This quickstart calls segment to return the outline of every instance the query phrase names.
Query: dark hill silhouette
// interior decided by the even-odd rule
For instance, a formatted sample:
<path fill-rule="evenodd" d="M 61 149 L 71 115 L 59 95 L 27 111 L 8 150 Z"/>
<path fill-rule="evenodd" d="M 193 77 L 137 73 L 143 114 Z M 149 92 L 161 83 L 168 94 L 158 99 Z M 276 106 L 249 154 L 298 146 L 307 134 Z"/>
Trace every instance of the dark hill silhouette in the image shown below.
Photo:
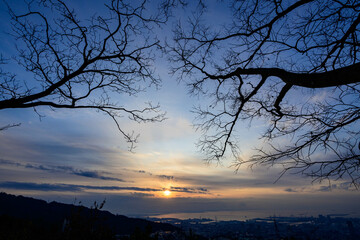
<path fill-rule="evenodd" d="M 21 226 L 31 223 L 46 229 L 56 229 L 56 231 L 63 232 L 66 224 L 72 221 L 76 221 L 84 227 L 89 228 L 90 224 L 93 228 L 93 226 L 100 223 L 110 229 L 113 233 L 122 235 L 127 234 L 132 234 L 136 231 L 153 232 L 162 231 L 176 231 L 179 229 L 169 224 L 156 223 L 142 219 L 132 218 L 120 215 L 115 215 L 107 211 L 101 211 L 96 203 L 93 208 L 89 208 L 81 206 L 77 206 L 70 204 L 66 204 L 55 202 L 48 203 L 45 201 L 27 197 L 11 195 L 4 193 L 0 193 L 0 213 L 1 221 L 6 222 L 9 226 L 9 221 L 14 221 Z M 81 222 L 87 221 L 87 225 Z"/>

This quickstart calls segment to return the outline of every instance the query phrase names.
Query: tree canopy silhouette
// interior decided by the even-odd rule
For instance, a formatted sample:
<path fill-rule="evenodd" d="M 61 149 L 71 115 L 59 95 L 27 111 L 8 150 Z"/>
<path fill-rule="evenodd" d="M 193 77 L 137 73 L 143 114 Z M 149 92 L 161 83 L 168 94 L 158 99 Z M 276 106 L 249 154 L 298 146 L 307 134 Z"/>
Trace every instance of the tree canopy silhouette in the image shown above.
<path fill-rule="evenodd" d="M 360 133 L 359 129 L 360 109 L 360 64 L 359 60 L 360 38 L 360 2 L 356 0 L 275 0 L 251 0 L 239 1 L 235 0 L 228 4 L 232 14 L 230 21 L 226 22 L 220 17 L 216 20 L 207 18 L 206 2 L 199 0 L 199 14 L 194 14 L 186 25 L 181 23 L 174 29 L 174 44 L 169 46 L 170 58 L 173 62 L 173 72 L 178 74 L 180 79 L 187 79 L 191 92 L 211 99 L 211 105 L 196 108 L 197 118 L 196 124 L 204 134 L 197 144 L 206 155 L 207 160 L 220 160 L 230 152 L 235 158 L 237 167 L 244 164 L 252 166 L 258 164 L 281 164 L 284 172 L 297 172 L 313 177 L 317 180 L 345 178 L 355 184 L 359 184 L 360 151 Z M 237 126 L 242 121 L 251 121 L 259 119 L 265 121 L 267 129 L 261 136 L 264 142 L 250 158 L 241 158 L 237 138 L 242 132 Z M 217 27 L 216 22 L 224 23 Z"/>
<path fill-rule="evenodd" d="M 171 1 L 157 2 L 163 6 L 159 11 L 154 10 L 148 11 L 149 6 L 153 8 L 154 2 L 144 1 L 135 2 L 118 0 L 111 0 L 105 5 L 107 12 L 100 15 L 95 15 L 87 20 L 82 19 L 71 7 L 61 0 L 39 0 L 28 2 L 27 6 L 21 10 L 13 9 L 13 5 L 8 5 L 8 12 L 10 13 L 12 30 L 9 34 L 14 37 L 18 53 L 15 58 L 17 66 L 21 67 L 27 72 L 26 79 L 19 78 L 18 73 L 7 71 L 12 68 L 14 63 L 10 58 L 1 58 L 0 83 L 0 109 L 18 108 L 36 108 L 42 106 L 48 106 L 52 108 L 85 109 L 93 109 L 104 113 L 114 120 L 119 130 L 132 147 L 136 140 L 136 136 L 132 133 L 127 133 L 119 124 L 119 117 L 126 116 L 137 122 L 145 122 L 160 121 L 164 119 L 164 114 L 159 111 L 159 106 L 150 103 L 141 108 L 133 109 L 120 102 L 113 100 L 119 95 L 135 95 L 151 86 L 159 86 L 160 80 L 154 72 L 153 64 L 155 55 L 153 51 L 160 47 L 159 40 L 154 37 L 153 28 L 167 21 Z M 8 124 L 0 129 L 6 129 L 15 125 Z"/>

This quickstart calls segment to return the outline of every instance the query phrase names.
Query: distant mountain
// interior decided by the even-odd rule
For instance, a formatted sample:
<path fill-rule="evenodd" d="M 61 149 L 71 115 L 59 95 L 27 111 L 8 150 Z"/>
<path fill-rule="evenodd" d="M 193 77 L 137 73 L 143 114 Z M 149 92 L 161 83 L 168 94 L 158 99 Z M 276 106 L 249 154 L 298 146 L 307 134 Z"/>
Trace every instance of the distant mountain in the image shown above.
<path fill-rule="evenodd" d="M 175 231 L 179 230 L 175 226 L 168 224 L 151 222 L 143 219 L 131 218 L 120 215 L 115 215 L 107 211 L 98 210 L 99 206 L 95 206 L 90 208 L 55 202 L 48 203 L 45 201 L 27 197 L 11 195 L 4 193 L 0 193 L 0 227 L 5 228 L 4 225 L 8 225 L 7 229 L 1 229 L 10 231 L 9 228 L 23 228 L 27 229 L 29 224 L 34 228 L 45 229 L 52 229 L 58 232 L 75 231 L 74 229 L 79 228 L 84 234 L 84 229 L 94 231 L 98 231 L 111 232 L 117 235 L 130 235 L 137 231 L 142 232 Z M 109 230 L 103 231 L 104 227 Z"/>

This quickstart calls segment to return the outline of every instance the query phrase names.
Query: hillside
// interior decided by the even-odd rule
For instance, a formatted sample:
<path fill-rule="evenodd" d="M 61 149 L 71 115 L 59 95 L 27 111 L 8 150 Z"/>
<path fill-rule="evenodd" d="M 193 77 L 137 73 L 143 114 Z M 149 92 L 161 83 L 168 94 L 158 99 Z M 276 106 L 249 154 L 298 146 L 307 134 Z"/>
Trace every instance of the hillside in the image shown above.
<path fill-rule="evenodd" d="M 173 231 L 179 230 L 170 224 L 157 223 L 141 219 L 127 217 L 120 215 L 115 215 L 107 211 L 102 211 L 96 208 L 98 207 L 90 208 L 55 202 L 48 203 L 45 201 L 27 197 L 11 195 L 4 193 L 0 193 L 0 215 L 1 219 L 0 226 L 2 232 L 7 231 L 16 231 L 31 228 L 42 232 L 49 231 L 49 234 L 60 234 L 71 231 L 79 231 L 83 235 L 87 231 L 112 233 L 114 235 L 130 235 L 137 231 L 142 232 Z"/>

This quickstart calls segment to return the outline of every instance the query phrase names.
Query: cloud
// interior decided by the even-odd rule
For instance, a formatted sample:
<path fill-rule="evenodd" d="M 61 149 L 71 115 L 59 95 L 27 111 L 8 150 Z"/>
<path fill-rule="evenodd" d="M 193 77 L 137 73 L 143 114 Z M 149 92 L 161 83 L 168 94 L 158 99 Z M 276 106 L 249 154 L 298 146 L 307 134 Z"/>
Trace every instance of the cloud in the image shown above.
<path fill-rule="evenodd" d="M 48 184 L 44 183 L 38 184 L 40 183 L 20 182 L 1 182 L 0 185 L 1 188 L 12 189 L 26 190 L 47 191 L 55 191 L 62 192 L 69 191 L 74 192 L 81 191 L 81 189 L 78 185 L 58 184 Z"/>
<path fill-rule="evenodd" d="M 87 170 L 76 169 L 72 167 L 68 166 L 56 166 L 46 165 L 26 164 L 9 161 L 8 160 L 0 159 L 0 164 L 15 165 L 13 166 L 21 167 L 25 167 L 25 168 L 38 170 L 52 172 L 59 172 L 80 176 L 90 178 L 105 180 L 109 181 L 113 181 L 126 182 L 125 180 L 119 178 L 106 176 L 103 174 L 106 172 L 103 172 Z"/>
<path fill-rule="evenodd" d="M 340 183 L 338 186 L 338 188 L 345 190 L 350 190 L 352 186 L 353 186 L 351 182 L 343 182 L 345 183 Z"/>
<path fill-rule="evenodd" d="M 298 191 L 292 188 L 287 188 L 283 191 L 290 192 L 298 192 Z"/>
<path fill-rule="evenodd" d="M 67 184 L 58 183 L 54 184 L 45 183 L 23 182 L 8 181 L 4 182 L 0 182 L 0 188 L 20 190 L 27 190 L 42 191 L 49 192 L 47 191 L 64 192 L 82 192 L 86 190 L 93 190 L 116 191 L 128 191 L 145 192 L 146 194 L 140 196 L 154 196 L 148 193 L 155 192 L 159 192 L 165 190 L 162 188 L 158 188 L 136 187 L 132 187 L 124 186 L 126 187 L 114 186 L 97 186 L 89 185 Z M 204 194 L 208 193 L 208 190 L 204 188 L 198 188 L 176 187 L 170 187 L 170 191 L 176 192 L 187 193 L 199 193 Z M 134 195 L 134 193 L 131 194 Z"/>
<path fill-rule="evenodd" d="M 145 174 L 149 174 L 147 175 L 152 176 L 153 174 L 151 172 L 143 170 L 137 170 L 125 168 L 122 169 L 122 170 L 136 173 Z"/>
<path fill-rule="evenodd" d="M 183 139 L 187 139 L 194 134 L 195 130 L 192 126 L 191 120 L 178 116 L 174 117 L 168 116 L 167 124 L 157 123 L 152 124 L 151 127 L 141 125 L 136 127 L 141 134 L 141 139 L 143 143 L 165 143 L 169 144 L 173 140 Z M 130 126 L 135 124 L 131 123 L 129 127 L 134 129 L 134 127 Z"/>
<path fill-rule="evenodd" d="M 163 179 L 172 180 L 174 179 L 174 176 L 164 175 L 155 175 L 158 177 Z"/>
<path fill-rule="evenodd" d="M 118 191 L 125 190 L 145 192 L 157 192 L 163 190 L 159 188 L 153 188 L 131 187 L 108 186 L 77 185 L 75 184 L 53 184 L 43 183 L 21 182 L 13 182 L 9 181 L 7 182 L 0 182 L 0 188 L 13 189 L 22 190 L 26 190 L 49 191 L 59 191 L 61 192 L 66 191 L 70 191 L 77 192 L 85 190 L 105 190 L 112 191 L 116 190 Z"/>
<path fill-rule="evenodd" d="M 142 174 L 148 174 L 150 176 L 154 176 L 154 175 L 154 174 L 148 171 L 142 170 L 133 170 L 125 168 L 122 170 L 129 171 Z M 176 178 L 173 176 L 161 174 L 159 175 L 155 175 L 155 176 L 161 179 L 172 180 L 173 180 Z"/>
<path fill-rule="evenodd" d="M 323 192 L 328 192 L 332 190 L 331 186 L 320 186 L 320 189 L 319 187 L 318 191 Z"/>
<path fill-rule="evenodd" d="M 350 192 L 355 189 L 351 182 L 344 182 L 340 183 L 335 183 L 330 185 L 326 185 L 311 187 L 291 188 L 291 187 L 284 189 L 285 190 L 283 191 L 295 193 L 294 192 L 300 193 L 313 192 L 331 192 L 348 191 Z"/>
<path fill-rule="evenodd" d="M 16 162 L 13 162 L 8 160 L 0 159 L 0 164 L 12 165 L 17 166 L 22 166 L 24 165 Z"/>
<path fill-rule="evenodd" d="M 317 191 L 324 192 L 329 192 L 336 189 L 338 190 L 342 190 L 349 191 L 353 190 L 352 187 L 352 183 L 350 182 L 342 182 L 344 183 L 335 184 L 324 186 L 320 186 L 317 190 Z"/>
<path fill-rule="evenodd" d="M 155 196 L 154 194 L 139 192 L 135 192 L 131 193 L 131 196 L 138 198 L 151 197 Z"/>
<path fill-rule="evenodd" d="M 97 141 L 90 137 L 86 138 L 81 134 L 76 134 L 76 131 L 70 131 L 67 135 L 65 130 L 60 132 L 56 126 L 49 129 L 56 129 L 51 135 L 49 132 L 42 129 L 30 129 L 31 126 L 24 124 L 24 126 L 18 129 L 10 134 L 0 134 L 0 152 L 2 153 L 0 157 L 7 159 L 24 163 L 25 162 L 52 165 L 61 165 L 65 162 L 71 162 L 72 166 L 80 166 L 86 162 L 86 167 L 99 166 L 107 167 L 107 164 L 112 164 L 115 159 L 122 158 L 122 164 L 126 165 L 128 158 L 124 153 L 126 153 L 107 141 Z"/>
<path fill-rule="evenodd" d="M 150 188 L 132 187 L 127 187 L 109 186 L 96 186 L 80 185 L 76 185 L 74 186 L 79 186 L 84 189 L 104 190 L 127 190 L 136 191 L 153 192 L 162 191 L 162 189 Z"/>
<path fill-rule="evenodd" d="M 195 188 L 179 187 L 170 187 L 170 191 L 176 192 L 191 193 L 206 193 L 209 191 L 205 188 Z"/>
<path fill-rule="evenodd" d="M 94 178 L 104 180 L 117 181 L 122 182 L 126 182 L 125 180 L 118 178 L 105 176 L 101 175 L 98 171 L 87 171 L 79 170 L 75 170 L 71 172 L 72 174 L 81 176 L 90 178 Z"/>
<path fill-rule="evenodd" d="M 313 103 L 323 102 L 325 99 L 329 99 L 331 97 L 332 93 L 333 92 L 322 90 L 321 92 L 320 90 L 314 94 L 313 93 L 311 97 L 310 98 L 310 102 Z"/>

